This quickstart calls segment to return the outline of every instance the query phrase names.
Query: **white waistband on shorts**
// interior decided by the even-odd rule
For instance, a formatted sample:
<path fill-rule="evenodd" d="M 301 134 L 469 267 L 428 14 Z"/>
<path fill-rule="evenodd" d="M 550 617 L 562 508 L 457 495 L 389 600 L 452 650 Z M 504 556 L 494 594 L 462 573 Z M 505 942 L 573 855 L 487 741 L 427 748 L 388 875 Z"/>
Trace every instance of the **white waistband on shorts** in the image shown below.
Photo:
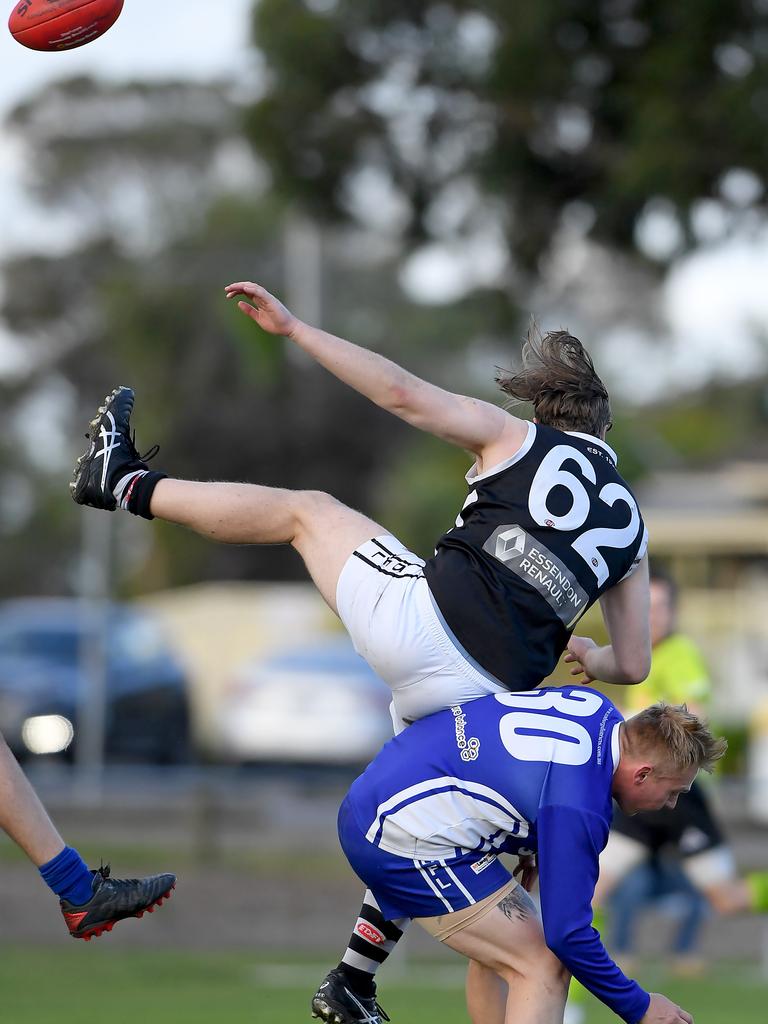
<path fill-rule="evenodd" d="M 452 631 L 445 620 L 427 584 L 426 589 L 429 600 L 429 604 L 437 621 L 436 622 L 447 639 L 454 648 L 457 654 L 488 682 L 504 691 L 509 690 L 498 679 L 482 667 L 466 650 Z"/>

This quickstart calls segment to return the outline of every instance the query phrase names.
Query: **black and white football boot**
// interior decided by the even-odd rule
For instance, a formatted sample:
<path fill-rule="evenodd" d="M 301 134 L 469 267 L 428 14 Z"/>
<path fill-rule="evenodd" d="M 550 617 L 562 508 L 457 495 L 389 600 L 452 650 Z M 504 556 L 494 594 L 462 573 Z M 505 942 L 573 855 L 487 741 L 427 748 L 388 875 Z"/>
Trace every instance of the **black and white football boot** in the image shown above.
<path fill-rule="evenodd" d="M 147 462 L 159 451 L 156 445 L 142 457 L 137 450 L 130 429 L 130 419 L 134 403 L 134 391 L 128 387 L 120 386 L 108 395 L 89 426 L 86 436 L 90 442 L 88 449 L 78 458 L 70 488 L 74 500 L 79 504 L 112 511 L 117 507 L 132 478 L 137 474 L 147 470 Z"/>
<path fill-rule="evenodd" d="M 330 1024 L 380 1024 L 390 1021 L 389 1017 L 377 1002 L 375 996 L 367 998 L 362 997 L 353 992 L 345 982 L 342 972 L 336 968 L 331 970 L 319 987 L 311 1002 L 312 1016 Z"/>

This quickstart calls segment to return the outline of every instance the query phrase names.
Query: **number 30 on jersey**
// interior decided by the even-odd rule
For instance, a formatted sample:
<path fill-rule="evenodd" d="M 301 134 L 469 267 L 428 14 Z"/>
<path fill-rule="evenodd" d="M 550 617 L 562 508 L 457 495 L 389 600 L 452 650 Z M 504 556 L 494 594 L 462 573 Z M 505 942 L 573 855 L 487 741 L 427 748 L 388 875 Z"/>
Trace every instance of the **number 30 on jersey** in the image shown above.
<path fill-rule="evenodd" d="M 585 727 L 567 718 L 545 714 L 550 709 L 572 717 L 591 717 L 605 704 L 601 697 L 589 691 L 567 693 L 556 689 L 545 689 L 518 693 L 496 694 L 496 700 L 509 707 L 519 709 L 503 716 L 499 723 L 500 737 L 508 752 L 519 761 L 550 761 L 558 764 L 581 765 L 590 760 L 593 750 L 592 738 Z"/>

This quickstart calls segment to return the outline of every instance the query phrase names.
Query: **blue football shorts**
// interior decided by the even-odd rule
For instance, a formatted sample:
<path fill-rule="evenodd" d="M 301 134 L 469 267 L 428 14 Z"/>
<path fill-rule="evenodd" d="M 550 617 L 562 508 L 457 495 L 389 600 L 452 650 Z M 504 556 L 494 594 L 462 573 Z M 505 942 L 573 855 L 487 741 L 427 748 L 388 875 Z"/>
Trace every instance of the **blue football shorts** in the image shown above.
<path fill-rule="evenodd" d="M 338 817 L 338 832 L 341 845 L 351 867 L 375 897 L 383 915 L 386 919 L 435 917 L 465 909 L 498 891 L 512 879 L 512 875 L 493 852 L 464 851 L 454 858 L 435 860 L 416 860 L 386 852 L 366 839 L 352 812 L 349 802 L 346 798 L 341 806 Z"/>

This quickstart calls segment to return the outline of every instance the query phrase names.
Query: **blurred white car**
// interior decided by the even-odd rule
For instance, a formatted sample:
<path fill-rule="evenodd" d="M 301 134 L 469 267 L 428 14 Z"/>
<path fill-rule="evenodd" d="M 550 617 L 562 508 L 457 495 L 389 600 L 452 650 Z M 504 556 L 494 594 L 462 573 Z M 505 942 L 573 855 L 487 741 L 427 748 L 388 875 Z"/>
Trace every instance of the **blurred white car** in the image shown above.
<path fill-rule="evenodd" d="M 392 724 L 388 709 L 391 697 L 389 689 L 356 652 L 345 636 L 317 646 L 285 652 L 244 663 L 232 678 L 222 703 L 220 722 L 223 757 L 236 762 L 267 762 L 339 765 L 361 765 L 369 761 L 392 734 Z"/>

